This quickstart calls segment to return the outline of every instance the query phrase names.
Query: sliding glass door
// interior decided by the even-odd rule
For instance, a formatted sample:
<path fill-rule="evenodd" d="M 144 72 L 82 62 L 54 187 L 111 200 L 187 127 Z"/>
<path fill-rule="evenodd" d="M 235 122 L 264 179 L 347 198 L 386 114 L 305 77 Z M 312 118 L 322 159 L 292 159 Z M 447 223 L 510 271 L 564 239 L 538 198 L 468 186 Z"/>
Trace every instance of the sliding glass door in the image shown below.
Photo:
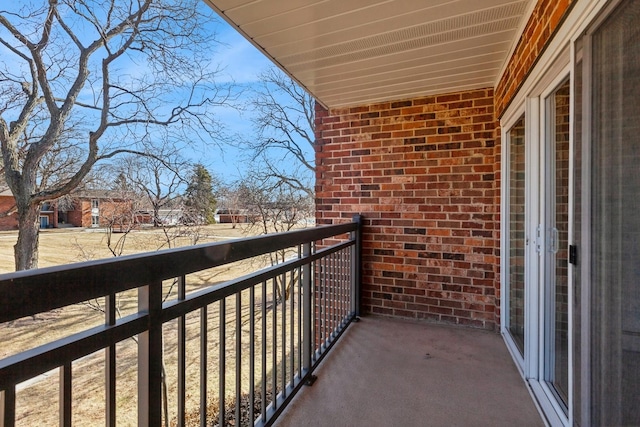
<path fill-rule="evenodd" d="M 571 82 L 567 62 L 558 67 L 560 73 L 549 73 L 544 83 L 538 86 L 538 95 L 528 100 L 524 114 L 514 119 L 505 134 L 507 144 L 506 187 L 506 252 L 508 256 L 505 261 L 505 334 L 509 345 L 532 389 L 547 414 L 553 414 L 553 424 L 567 424 L 570 397 L 569 306 L 569 221 L 571 210 L 570 199 L 570 131 Z"/>
<path fill-rule="evenodd" d="M 590 218 L 585 227 L 590 236 L 590 244 L 587 249 L 590 263 L 585 267 L 590 281 L 590 324 L 591 420 L 593 425 L 640 425 L 640 154 L 640 1 L 623 1 L 593 32 L 589 40 L 591 48 L 589 65 L 590 81 L 590 167 L 589 180 L 590 204 L 587 208 Z"/>
<path fill-rule="evenodd" d="M 551 58 L 543 58 L 501 119 L 503 148 L 502 261 L 502 332 L 548 423 L 555 426 L 640 425 L 640 0 L 611 0 L 606 2 L 576 2 L 576 16 L 590 16 L 590 22 L 573 21 L 576 27 L 567 27 Z"/>

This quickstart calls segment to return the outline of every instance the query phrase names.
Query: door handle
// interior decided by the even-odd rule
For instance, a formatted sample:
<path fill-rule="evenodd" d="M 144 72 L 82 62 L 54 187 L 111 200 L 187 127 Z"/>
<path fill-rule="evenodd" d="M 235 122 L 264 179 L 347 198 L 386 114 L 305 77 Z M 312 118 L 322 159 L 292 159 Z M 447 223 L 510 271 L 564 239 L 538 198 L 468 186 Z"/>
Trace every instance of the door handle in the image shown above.
<path fill-rule="evenodd" d="M 557 253 L 559 249 L 558 238 L 559 233 L 557 228 L 553 227 L 552 229 L 551 227 L 551 233 L 550 240 L 549 251 L 555 254 Z"/>

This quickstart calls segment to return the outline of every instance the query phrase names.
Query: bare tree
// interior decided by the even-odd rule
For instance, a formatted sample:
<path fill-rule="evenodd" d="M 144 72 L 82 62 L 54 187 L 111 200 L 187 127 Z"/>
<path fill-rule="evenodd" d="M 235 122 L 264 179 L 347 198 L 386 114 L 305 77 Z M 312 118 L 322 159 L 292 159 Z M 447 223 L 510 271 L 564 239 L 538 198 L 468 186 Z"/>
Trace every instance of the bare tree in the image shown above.
<path fill-rule="evenodd" d="M 246 219 L 247 207 L 247 201 L 251 199 L 249 192 L 252 190 L 244 184 L 242 179 L 234 183 L 231 183 L 221 186 L 220 194 L 218 195 L 220 208 L 219 211 L 221 223 L 223 217 L 227 217 L 232 224 L 232 228 L 235 229 L 242 218 L 243 212 Z"/>
<path fill-rule="evenodd" d="M 276 232 L 286 232 L 296 228 L 303 228 L 307 226 L 309 218 L 312 218 L 314 213 L 313 200 L 305 191 L 297 190 L 275 177 L 265 180 L 262 174 L 258 172 L 247 176 L 240 183 L 240 192 L 243 196 L 244 210 L 248 218 L 247 228 L 253 234 L 266 234 Z M 290 274 L 287 279 L 279 276 L 275 279 L 278 283 L 275 297 L 277 301 L 288 300 L 293 286 L 297 278 L 295 274 Z M 284 262 L 288 257 L 296 255 L 290 250 L 283 249 L 269 254 L 271 266 Z"/>
<path fill-rule="evenodd" d="M 272 67 L 260 74 L 251 104 L 255 112 L 253 120 L 256 137 L 250 139 L 244 143 L 254 162 L 258 159 L 262 166 L 259 172 L 266 181 L 277 180 L 297 191 L 303 191 L 313 198 L 313 184 L 315 176 L 315 102 L 314 98 L 276 67 Z"/>
<path fill-rule="evenodd" d="M 180 190 L 186 183 L 186 176 L 192 168 L 189 162 L 182 158 L 178 150 L 166 146 L 160 147 L 155 156 L 124 156 L 121 161 L 116 163 L 113 173 L 120 177 L 119 181 L 130 191 L 134 191 L 142 196 L 145 202 L 143 205 L 148 205 L 151 209 L 152 223 L 154 227 L 159 227 L 168 219 L 161 217 L 160 210 L 166 208 L 176 208 L 175 202 Z"/>
<path fill-rule="evenodd" d="M 155 155 L 154 143 L 160 133 L 165 140 L 210 143 L 221 131 L 215 117 L 216 107 L 230 102 L 230 90 L 214 84 L 217 70 L 208 61 L 215 40 L 210 29 L 213 17 L 212 12 L 198 0 L 35 0 L 19 5 L 3 4 L 0 10 L 0 48 L 3 60 L 0 64 L 0 142 L 5 181 L 15 197 L 19 226 L 18 239 L 14 249 L 16 270 L 38 267 L 38 211 L 42 202 L 64 196 L 78 186 L 98 162 L 108 160 L 121 153 Z M 56 158 L 57 167 L 44 173 L 42 167 L 52 162 L 52 155 Z"/>

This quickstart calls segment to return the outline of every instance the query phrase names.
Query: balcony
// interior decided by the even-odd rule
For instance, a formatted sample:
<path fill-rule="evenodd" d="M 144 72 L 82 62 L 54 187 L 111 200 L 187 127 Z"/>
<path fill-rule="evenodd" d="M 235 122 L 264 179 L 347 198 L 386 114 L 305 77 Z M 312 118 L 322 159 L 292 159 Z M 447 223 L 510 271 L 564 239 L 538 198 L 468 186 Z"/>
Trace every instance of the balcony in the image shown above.
<path fill-rule="evenodd" d="M 492 332 L 451 326 L 366 316 L 359 322 L 351 325 L 331 352 L 314 372 L 318 378 L 313 385 L 296 396 L 275 424 L 280 427 L 297 426 L 469 426 L 540 426 L 544 425 L 531 397 L 500 336 Z"/>
<path fill-rule="evenodd" d="M 361 222 L 358 216 L 350 223 L 86 263 L 9 274 L 0 277 L 0 324 L 5 328 L 32 316 L 44 316 L 38 327 L 40 341 L 0 359 L 0 427 L 19 425 L 178 425 L 297 425 L 313 423 L 317 425 L 424 425 L 424 419 L 447 425 L 472 423 L 537 425 L 542 422 L 499 336 L 489 332 L 368 317 L 354 324 L 359 314 Z M 47 313 L 75 313 L 88 303 L 102 308 L 96 321 L 71 321 L 60 337 L 50 330 Z M 238 262 L 259 267 L 245 276 L 217 284 L 215 269 Z M 35 386 L 43 386 L 47 395 L 58 397 L 52 408 L 25 391 Z M 88 393 L 93 397 L 98 403 L 87 410 Z M 132 308 L 121 302 L 126 298 L 134 301 Z"/>

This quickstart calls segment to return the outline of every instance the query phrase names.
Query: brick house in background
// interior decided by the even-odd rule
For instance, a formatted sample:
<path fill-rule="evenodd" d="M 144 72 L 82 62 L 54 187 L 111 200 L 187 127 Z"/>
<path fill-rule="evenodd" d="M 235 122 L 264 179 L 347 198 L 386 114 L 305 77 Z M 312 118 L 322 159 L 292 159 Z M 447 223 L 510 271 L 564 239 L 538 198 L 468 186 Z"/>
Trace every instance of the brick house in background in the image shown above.
<path fill-rule="evenodd" d="M 549 425 L 639 425 L 637 398 L 640 393 L 640 231 L 640 139 L 640 0 L 506 0 L 398 2 L 371 2 L 364 7 L 346 1 L 315 4 L 210 0 L 212 7 L 234 27 L 316 97 L 316 215 L 318 225 L 346 222 L 359 212 L 365 219 L 363 250 L 363 298 L 364 312 L 498 330 Z"/>
<path fill-rule="evenodd" d="M 136 211 L 134 198 L 124 196 L 120 193 L 113 192 L 108 190 L 84 190 L 73 195 L 73 208 L 65 212 L 60 212 L 59 216 L 63 219 L 64 222 L 76 227 L 82 227 L 86 228 L 95 227 L 103 227 L 115 223 L 124 225 L 136 220 Z"/>
<path fill-rule="evenodd" d="M 43 203 L 40 213 L 40 228 L 80 227 L 86 228 L 95 227 L 103 227 L 113 223 L 124 225 L 134 221 L 138 221 L 140 217 L 135 215 L 134 197 L 124 197 L 120 194 L 105 190 L 84 190 L 75 194 L 63 203 L 56 201 L 47 202 Z M 0 212 L 7 212 L 14 208 L 15 200 L 10 191 L 6 190 L 0 193 Z M 16 230 L 18 226 L 16 212 L 0 217 L 0 230 Z"/>
<path fill-rule="evenodd" d="M 2 216 L 0 216 L 0 230 L 17 230 L 18 224 L 17 215 L 12 211 L 15 207 L 15 200 L 10 190 L 6 190 L 0 192 L 0 213 L 2 213 Z"/>

